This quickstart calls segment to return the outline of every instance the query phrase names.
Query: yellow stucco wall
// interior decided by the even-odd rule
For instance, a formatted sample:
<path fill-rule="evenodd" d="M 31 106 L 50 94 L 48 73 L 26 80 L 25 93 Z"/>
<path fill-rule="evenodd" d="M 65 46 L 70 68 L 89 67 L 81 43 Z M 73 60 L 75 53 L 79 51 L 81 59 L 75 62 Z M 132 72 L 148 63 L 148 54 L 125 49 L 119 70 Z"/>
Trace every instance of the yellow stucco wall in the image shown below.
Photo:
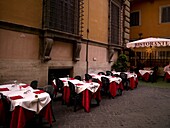
<path fill-rule="evenodd" d="M 83 38 L 87 39 L 87 27 L 89 30 L 89 34 L 88 36 L 90 40 L 92 40 L 107 43 L 108 41 L 108 0 L 85 0 L 84 3 L 84 21 Z M 89 12 L 88 14 L 88 10 L 89 8 Z"/>
<path fill-rule="evenodd" d="M 154 0 L 154 2 L 145 1 L 136 3 L 134 4 L 135 5 L 131 4 L 131 12 L 136 11 L 140 11 L 141 15 L 141 25 L 139 26 L 134 26 L 130 28 L 130 39 L 138 39 L 139 37 L 138 33 L 139 34 L 140 33 L 144 34 L 142 36 L 143 38 L 148 37 L 170 37 L 169 32 L 170 34 L 170 23 L 160 23 L 160 11 L 159 13 L 160 9 L 161 6 L 170 5 L 170 0 Z"/>
<path fill-rule="evenodd" d="M 5 21 L 7 22 L 19 24 L 27 26 L 33 26 L 31 27 L 41 28 L 42 24 L 42 0 L 1 0 L 0 3 L 0 19 L 1 21 Z"/>

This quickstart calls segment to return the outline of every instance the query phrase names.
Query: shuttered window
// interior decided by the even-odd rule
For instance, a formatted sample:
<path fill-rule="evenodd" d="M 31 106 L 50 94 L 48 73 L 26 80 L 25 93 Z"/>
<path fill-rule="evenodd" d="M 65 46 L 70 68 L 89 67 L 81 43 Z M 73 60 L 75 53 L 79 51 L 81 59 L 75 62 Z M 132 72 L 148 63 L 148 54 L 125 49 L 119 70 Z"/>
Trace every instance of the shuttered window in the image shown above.
<path fill-rule="evenodd" d="M 60 31 L 69 33 L 74 34 L 78 34 L 79 32 L 79 12 L 80 1 L 78 0 L 45 0 L 44 3 L 44 22 L 44 28 L 49 28 L 54 30 L 58 30 Z"/>
<path fill-rule="evenodd" d="M 135 11 L 137 12 L 132 12 L 130 15 L 130 26 L 139 26 L 140 24 L 140 15 L 139 11 Z"/>
<path fill-rule="evenodd" d="M 170 6 L 166 6 L 168 7 L 162 7 L 161 10 L 161 23 L 165 23 L 170 22 Z"/>
<path fill-rule="evenodd" d="M 112 44 L 119 44 L 120 40 L 120 35 L 119 37 L 120 33 L 120 8 L 119 4 L 114 3 L 116 2 L 110 1 L 110 9 L 109 22 L 110 20 L 109 29 L 109 43 Z"/>

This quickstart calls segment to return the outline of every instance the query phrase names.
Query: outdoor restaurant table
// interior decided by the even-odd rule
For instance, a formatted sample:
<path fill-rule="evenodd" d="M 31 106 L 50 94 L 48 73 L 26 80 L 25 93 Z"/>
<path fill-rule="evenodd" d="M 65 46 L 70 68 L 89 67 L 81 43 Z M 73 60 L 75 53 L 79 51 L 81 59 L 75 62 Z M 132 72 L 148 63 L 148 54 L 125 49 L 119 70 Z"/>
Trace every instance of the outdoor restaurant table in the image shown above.
<path fill-rule="evenodd" d="M 137 87 L 138 82 L 138 78 L 136 73 L 126 72 L 122 72 L 126 74 L 127 74 L 127 78 L 129 79 L 130 87 L 131 89 L 135 89 L 133 88 Z M 120 75 L 121 72 L 112 71 L 113 75 L 114 74 Z"/>
<path fill-rule="evenodd" d="M 68 81 L 72 82 L 75 86 L 75 90 L 77 94 L 82 93 L 82 105 L 84 108 L 86 112 L 90 112 L 90 103 L 92 98 L 94 98 L 99 102 L 101 101 L 100 88 L 100 84 L 98 83 L 92 82 L 88 82 L 80 81 L 76 79 L 72 78 L 58 78 L 63 81 L 64 85 L 63 101 L 64 100 L 68 105 L 69 103 L 70 91 L 68 83 Z"/>
<path fill-rule="evenodd" d="M 168 72 L 165 72 L 165 80 L 170 80 L 170 71 L 166 71 Z"/>
<path fill-rule="evenodd" d="M 105 77 L 109 79 L 110 82 L 109 91 L 112 97 L 115 97 L 117 95 L 117 91 L 119 88 L 123 90 L 125 90 L 123 88 L 122 81 L 121 83 L 122 79 L 119 77 L 115 77 L 102 75 L 94 74 L 89 74 L 93 77 L 91 78 L 95 78 L 98 79 L 102 84 L 101 79 L 101 77 Z"/>
<path fill-rule="evenodd" d="M 44 117 L 49 123 L 50 124 L 52 124 L 52 116 L 51 103 L 50 105 L 51 99 L 48 93 L 44 92 L 43 90 L 33 89 L 28 85 L 24 84 L 7 84 L 5 85 L 0 85 L 0 93 L 1 93 L 7 97 L 11 103 L 10 112 L 11 110 L 12 114 L 10 124 L 10 128 L 24 128 L 25 125 L 27 121 L 33 118 L 35 114 L 38 114 Z"/>
<path fill-rule="evenodd" d="M 148 70 L 144 69 L 146 70 L 139 70 L 140 75 L 144 81 L 149 81 L 150 76 L 153 74 L 153 70 Z"/>

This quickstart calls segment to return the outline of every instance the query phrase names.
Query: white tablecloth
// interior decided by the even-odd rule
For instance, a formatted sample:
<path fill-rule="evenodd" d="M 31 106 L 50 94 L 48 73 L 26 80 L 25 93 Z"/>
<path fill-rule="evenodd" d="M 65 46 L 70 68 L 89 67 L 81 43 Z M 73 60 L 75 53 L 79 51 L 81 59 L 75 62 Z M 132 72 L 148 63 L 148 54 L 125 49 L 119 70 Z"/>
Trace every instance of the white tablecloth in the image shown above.
<path fill-rule="evenodd" d="M 168 71 L 167 72 L 170 76 L 170 71 Z"/>
<path fill-rule="evenodd" d="M 127 73 L 127 78 L 132 78 L 133 76 L 136 80 L 137 77 L 137 74 L 128 72 L 124 72 L 126 75 Z M 120 75 L 121 72 L 118 72 L 112 71 L 113 75 L 114 74 Z"/>
<path fill-rule="evenodd" d="M 110 83 L 112 82 L 116 82 L 117 84 L 121 84 L 119 83 L 123 80 L 119 77 L 115 77 L 102 75 L 93 74 L 89 74 L 93 77 L 91 78 L 95 78 L 101 81 L 101 77 L 105 77 L 109 79 Z"/>
<path fill-rule="evenodd" d="M 68 81 L 69 81 L 75 85 L 75 89 L 76 93 L 80 93 L 86 89 L 87 89 L 94 93 L 97 91 L 100 85 L 99 83 L 91 82 L 80 81 L 76 79 L 61 78 L 58 78 L 63 81 L 65 87 L 66 86 L 70 86 L 68 85 Z"/>
<path fill-rule="evenodd" d="M 39 113 L 43 107 L 45 107 L 51 100 L 51 99 L 48 93 L 45 92 L 37 94 L 33 92 L 40 91 L 37 89 L 33 89 L 29 86 L 23 88 L 22 85 L 24 84 L 13 85 L 15 84 L 8 84 L 6 85 L 0 85 L 0 88 L 7 88 L 10 90 L 8 91 L 0 91 L 0 93 L 3 93 L 3 95 L 7 96 L 11 102 L 11 109 L 9 110 L 13 111 L 14 110 L 16 106 L 20 106 L 24 108 L 29 110 L 34 111 L 37 113 Z M 9 98 L 14 96 L 20 96 L 24 98 L 13 100 Z"/>
<path fill-rule="evenodd" d="M 139 72 L 142 76 L 146 73 L 149 73 L 151 76 L 153 72 L 153 70 L 139 70 Z"/>

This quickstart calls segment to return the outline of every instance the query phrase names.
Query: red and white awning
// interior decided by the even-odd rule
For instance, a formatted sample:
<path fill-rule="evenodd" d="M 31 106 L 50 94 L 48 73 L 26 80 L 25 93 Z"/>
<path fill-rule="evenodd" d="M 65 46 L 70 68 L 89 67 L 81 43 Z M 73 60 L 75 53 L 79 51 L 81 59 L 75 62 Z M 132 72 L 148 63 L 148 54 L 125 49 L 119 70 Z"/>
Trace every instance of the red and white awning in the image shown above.
<path fill-rule="evenodd" d="M 150 46 L 155 47 L 163 47 L 170 46 L 170 39 L 160 38 L 151 38 L 153 37 L 149 38 L 141 39 L 139 40 L 127 43 L 126 46 L 128 48 L 133 48 L 148 47 L 152 47 Z"/>

